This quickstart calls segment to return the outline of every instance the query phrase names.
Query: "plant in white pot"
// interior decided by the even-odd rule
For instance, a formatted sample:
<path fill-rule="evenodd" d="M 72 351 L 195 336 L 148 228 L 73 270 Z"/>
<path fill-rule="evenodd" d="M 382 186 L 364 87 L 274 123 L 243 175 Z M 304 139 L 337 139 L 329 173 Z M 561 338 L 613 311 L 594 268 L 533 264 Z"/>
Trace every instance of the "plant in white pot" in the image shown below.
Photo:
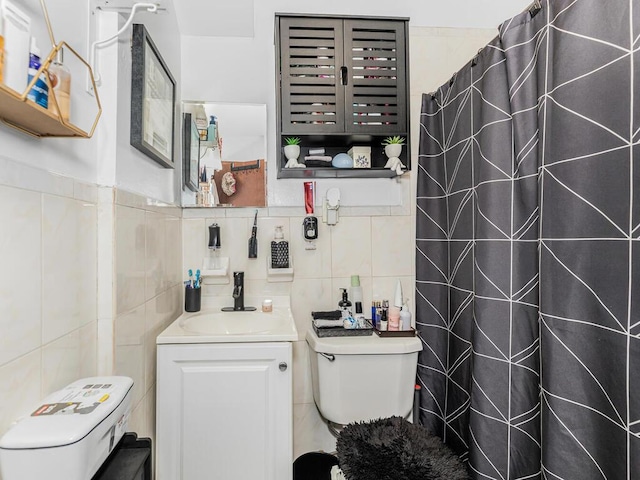
<path fill-rule="evenodd" d="M 305 164 L 298 163 L 297 159 L 299 158 L 300 154 L 300 147 L 301 139 L 298 137 L 285 137 L 284 142 L 285 142 L 284 151 L 285 156 L 288 161 L 285 166 L 285 168 L 301 167 L 305 167 Z"/>
<path fill-rule="evenodd" d="M 402 147 L 405 142 L 405 138 L 398 136 L 391 136 L 384 139 L 382 143 L 386 154 L 388 158 L 388 160 L 384 168 L 388 168 L 395 171 L 397 175 L 401 175 L 405 167 L 399 158 L 402 151 Z"/>

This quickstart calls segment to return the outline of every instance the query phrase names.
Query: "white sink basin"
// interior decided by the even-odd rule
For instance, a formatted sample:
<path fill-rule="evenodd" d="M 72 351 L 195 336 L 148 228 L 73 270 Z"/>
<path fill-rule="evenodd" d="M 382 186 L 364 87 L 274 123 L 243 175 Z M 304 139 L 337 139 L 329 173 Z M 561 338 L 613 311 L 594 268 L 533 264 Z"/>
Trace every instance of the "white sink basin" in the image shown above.
<path fill-rule="evenodd" d="M 287 318 L 279 312 L 264 313 L 260 311 L 245 311 L 225 312 L 213 310 L 204 311 L 181 317 L 179 324 L 184 330 L 194 333 L 201 334 L 213 334 L 217 335 L 266 333 L 272 331 L 282 328 L 282 324 L 287 321 Z"/>
<path fill-rule="evenodd" d="M 157 337 L 157 344 L 196 343 L 223 343 L 296 341 L 298 337 L 294 321 L 289 304 L 289 297 L 270 297 L 273 301 L 273 312 L 262 312 L 259 308 L 262 299 L 245 299 L 245 305 L 254 305 L 259 307 L 257 311 L 221 311 L 221 306 L 229 306 L 229 300 L 215 297 L 204 304 L 204 308 L 200 312 L 184 313 Z"/>

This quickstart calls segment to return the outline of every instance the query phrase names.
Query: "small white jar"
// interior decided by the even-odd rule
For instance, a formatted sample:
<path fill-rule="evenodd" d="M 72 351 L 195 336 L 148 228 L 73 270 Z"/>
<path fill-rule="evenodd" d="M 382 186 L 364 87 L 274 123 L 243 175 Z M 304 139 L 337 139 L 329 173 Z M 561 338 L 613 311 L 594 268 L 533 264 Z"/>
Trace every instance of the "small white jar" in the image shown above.
<path fill-rule="evenodd" d="M 273 303 L 271 299 L 264 299 L 262 303 L 262 312 L 268 313 L 272 312 L 273 308 Z"/>

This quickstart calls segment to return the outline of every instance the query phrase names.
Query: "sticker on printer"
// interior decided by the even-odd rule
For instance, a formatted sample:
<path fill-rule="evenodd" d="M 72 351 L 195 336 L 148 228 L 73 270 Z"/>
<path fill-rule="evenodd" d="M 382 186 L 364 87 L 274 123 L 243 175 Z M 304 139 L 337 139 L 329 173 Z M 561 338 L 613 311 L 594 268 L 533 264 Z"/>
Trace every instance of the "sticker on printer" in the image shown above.
<path fill-rule="evenodd" d="M 56 402 L 48 403 L 42 405 L 31 414 L 31 416 L 72 415 L 76 414 L 85 415 L 91 413 L 110 398 L 110 393 L 105 393 L 104 389 L 96 389 L 94 385 L 94 389 L 74 389 L 71 391 L 61 391 L 65 395 Z"/>

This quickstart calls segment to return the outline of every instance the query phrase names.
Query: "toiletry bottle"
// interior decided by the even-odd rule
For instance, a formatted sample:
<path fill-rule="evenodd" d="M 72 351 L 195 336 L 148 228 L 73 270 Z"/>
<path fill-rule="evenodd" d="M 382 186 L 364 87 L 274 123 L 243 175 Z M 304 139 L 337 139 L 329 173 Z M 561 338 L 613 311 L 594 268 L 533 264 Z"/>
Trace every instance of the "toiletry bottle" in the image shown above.
<path fill-rule="evenodd" d="M 350 316 L 350 311 L 352 304 L 349 300 L 348 297 L 348 293 L 346 288 L 341 288 L 342 292 L 342 298 L 340 302 L 338 304 L 339 308 L 341 311 L 343 320 Z"/>
<path fill-rule="evenodd" d="M 210 142 L 217 142 L 217 135 L 216 131 L 217 127 L 216 120 L 217 122 L 216 116 L 211 115 L 213 116 L 210 116 L 210 120 L 207 131 L 207 141 Z"/>
<path fill-rule="evenodd" d="M 358 302 L 362 303 L 362 299 L 363 295 L 362 292 L 362 288 L 360 284 L 360 280 L 359 275 L 351 275 L 351 285 L 349 289 L 349 294 L 350 298 L 354 305 Z"/>
<path fill-rule="evenodd" d="M 390 306 L 388 310 L 388 331 L 400 331 L 400 312 L 401 314 L 400 308 L 394 306 Z"/>
<path fill-rule="evenodd" d="M 289 268 L 289 243 L 284 239 L 283 226 L 279 225 L 275 227 L 274 239 L 271 243 L 271 268 Z"/>
<path fill-rule="evenodd" d="M 48 85 L 45 78 L 45 74 L 41 73 L 39 77 L 27 94 L 27 98 L 46 109 L 48 108 Z M 35 37 L 32 36 L 29 60 L 28 77 L 28 83 L 30 83 L 40 68 L 41 67 L 40 52 L 39 48 L 37 46 Z"/>
<path fill-rule="evenodd" d="M 399 279 L 397 282 L 395 295 L 393 305 L 399 309 L 403 306 L 403 298 L 401 281 Z"/>
<path fill-rule="evenodd" d="M 1 13 L 0 16 L 0 84 L 4 83 L 3 75 L 4 65 L 4 39 L 3 18 L 4 18 Z"/>
<path fill-rule="evenodd" d="M 71 77 L 70 70 L 63 62 L 63 51 L 61 48 L 50 65 L 48 70 L 54 97 L 49 99 L 49 109 L 54 115 L 58 115 L 58 108 L 61 117 L 64 121 L 68 122 L 70 118 L 70 99 Z"/>
<path fill-rule="evenodd" d="M 400 313 L 401 329 L 402 330 L 409 330 L 412 328 L 411 325 L 411 313 L 409 309 L 408 303 L 408 299 L 406 299 L 405 304 L 404 304 Z"/>
<path fill-rule="evenodd" d="M 375 301 L 372 301 L 371 310 L 371 323 L 374 328 L 378 327 L 377 326 L 377 312 L 376 305 Z"/>
<path fill-rule="evenodd" d="M 379 326 L 378 330 L 381 331 L 387 331 L 388 327 L 387 311 L 383 309 L 381 313 L 380 321 L 379 322 Z"/>

